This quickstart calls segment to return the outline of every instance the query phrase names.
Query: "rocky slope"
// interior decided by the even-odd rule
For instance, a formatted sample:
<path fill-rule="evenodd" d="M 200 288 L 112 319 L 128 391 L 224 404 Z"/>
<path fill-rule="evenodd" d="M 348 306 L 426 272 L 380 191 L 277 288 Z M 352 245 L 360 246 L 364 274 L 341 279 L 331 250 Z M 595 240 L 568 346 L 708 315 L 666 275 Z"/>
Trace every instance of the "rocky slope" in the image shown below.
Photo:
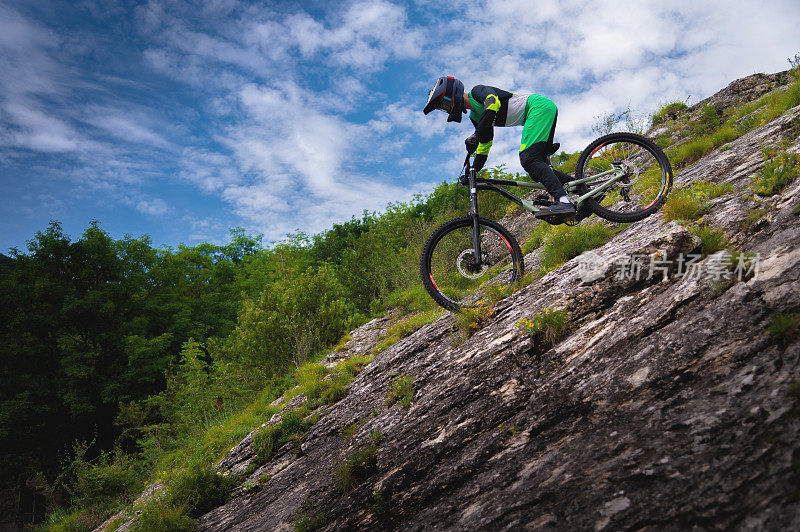
<path fill-rule="evenodd" d="M 345 398 L 319 411 L 319 420 L 304 436 L 300 456 L 289 445 L 248 476 L 254 481 L 271 476 L 258 490 L 237 489 L 230 501 L 200 518 L 201 530 L 290 530 L 304 519 L 324 530 L 373 529 L 429 530 L 702 529 L 800 529 L 800 342 L 779 343 L 767 330 L 776 315 L 800 309 L 800 180 L 770 199 L 760 200 L 749 191 L 750 177 L 764 165 L 762 146 L 782 144 L 788 151 L 800 152 L 800 111 L 799 107 L 709 154 L 676 175 L 676 186 L 700 180 L 732 184 L 732 190 L 715 200 L 703 222 L 723 230 L 738 249 L 760 254 L 740 271 L 719 270 L 719 254 L 703 258 L 692 275 L 676 271 L 678 257 L 697 251 L 700 240 L 686 228 L 656 215 L 626 228 L 595 253 L 596 279 L 588 282 L 579 256 L 497 304 L 485 325 L 462 344 L 450 313 L 380 353 L 352 383 Z M 567 310 L 571 332 L 553 346 L 522 332 L 517 323 L 549 307 Z M 376 430 L 384 437 L 377 443 L 377 460 L 348 492 L 337 487 L 336 471 L 351 455 L 373 443 Z M 355 331 L 342 356 L 372 350 L 388 320 L 375 320 Z M 217 465 L 220 471 L 242 474 L 253 459 L 250 436 Z M 410 408 L 385 403 L 388 391 L 399 376 L 412 376 L 414 393 Z M 751 98 L 733 85 L 711 99 L 728 105 Z M 633 255 L 647 258 L 639 277 L 626 261 Z M 654 252 L 665 268 L 649 276 L 649 260 Z M 341 436 L 346 427 L 358 427 L 351 438 Z M 751 89 L 759 83 L 739 80 L 739 85 Z M 535 252 L 525 259 L 529 265 L 536 262 Z"/>

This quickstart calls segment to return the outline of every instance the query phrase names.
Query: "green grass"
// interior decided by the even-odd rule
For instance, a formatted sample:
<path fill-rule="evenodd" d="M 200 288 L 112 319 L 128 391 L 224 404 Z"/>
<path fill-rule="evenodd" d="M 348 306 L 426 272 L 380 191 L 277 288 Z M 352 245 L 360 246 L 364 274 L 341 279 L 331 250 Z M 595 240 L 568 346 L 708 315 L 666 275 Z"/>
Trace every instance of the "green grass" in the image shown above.
<path fill-rule="evenodd" d="M 698 180 L 691 184 L 690 188 L 700 194 L 708 200 L 715 199 L 733 191 L 735 187 L 730 183 L 715 183 L 710 181 Z"/>
<path fill-rule="evenodd" d="M 569 317 L 567 312 L 562 309 L 552 309 L 548 308 L 536 314 L 531 319 L 523 318 L 514 326 L 522 333 L 540 340 L 548 347 L 553 345 L 566 336 L 570 328 Z"/>
<path fill-rule="evenodd" d="M 662 210 L 665 218 L 685 223 L 697 220 L 707 213 L 709 208 L 709 203 L 703 195 L 686 188 L 679 188 L 673 190 L 668 197 L 667 201 Z"/>
<path fill-rule="evenodd" d="M 715 183 L 699 179 L 688 186 L 674 189 L 668 197 L 663 209 L 664 216 L 668 219 L 685 223 L 698 220 L 707 213 L 711 205 L 709 201 L 732 191 L 734 187 L 728 183 Z"/>
<path fill-rule="evenodd" d="M 715 229 L 706 225 L 698 225 L 691 228 L 691 232 L 700 238 L 701 242 L 700 249 L 703 256 L 709 255 L 730 247 L 730 243 L 727 238 L 724 232 L 718 229 Z"/>
<path fill-rule="evenodd" d="M 528 236 L 521 248 L 522 254 L 527 254 L 541 246 L 544 242 L 547 235 L 554 226 L 544 222 L 540 222 L 532 228 L 528 235 Z"/>
<path fill-rule="evenodd" d="M 134 532 L 161 532 L 165 531 L 178 532 L 187 532 L 197 530 L 197 522 L 186 514 L 186 510 L 182 506 L 170 503 L 163 500 L 155 500 L 146 506 L 140 515 L 136 518 L 131 527 Z"/>
<path fill-rule="evenodd" d="M 406 374 L 397 377 L 392 383 L 386 398 L 385 402 L 388 407 L 398 402 L 402 407 L 406 409 L 410 408 L 413 397 L 415 393 L 415 389 L 414 376 Z"/>
<path fill-rule="evenodd" d="M 425 325 L 432 323 L 440 318 L 445 313 L 442 309 L 438 307 L 429 310 L 404 317 L 395 323 L 387 330 L 386 335 L 373 349 L 373 354 L 378 354 L 402 339 L 408 336 Z M 432 300 L 428 295 L 427 298 Z"/>
<path fill-rule="evenodd" d="M 344 462 L 337 468 L 335 475 L 337 480 L 336 485 L 339 490 L 344 493 L 352 491 L 356 485 L 365 480 L 377 470 L 377 454 L 378 446 L 383 439 L 383 435 L 377 431 L 372 431 L 370 436 L 371 438 L 371 443 L 355 452 L 346 458 Z"/>
<path fill-rule="evenodd" d="M 730 109 L 721 114 L 712 107 L 707 106 L 691 119 L 686 118 L 681 125 L 685 128 L 682 136 L 691 138 L 686 142 L 667 148 L 667 154 L 673 166 L 677 170 L 695 162 L 712 150 L 736 139 L 748 132 L 780 116 L 790 109 L 800 104 L 800 80 L 796 79 L 784 89 L 777 88 L 753 102 Z"/>
<path fill-rule="evenodd" d="M 317 420 L 312 416 L 308 416 L 308 407 L 301 407 L 296 409 L 291 409 L 284 412 L 280 422 L 260 429 L 253 434 L 253 450 L 258 463 L 265 463 L 271 459 L 283 445 L 290 441 L 296 442 Z"/>
<path fill-rule="evenodd" d="M 764 151 L 766 161 L 764 165 L 752 179 L 752 188 L 755 193 L 761 196 L 769 196 L 780 193 L 794 181 L 800 174 L 800 158 L 796 153 L 784 152 L 779 153 L 775 148 L 766 148 Z"/>
<path fill-rule="evenodd" d="M 663 106 L 655 113 L 653 115 L 651 119 L 651 127 L 655 127 L 669 120 L 675 120 L 681 112 L 688 108 L 684 102 L 680 101 L 676 101 L 668 103 Z"/>
<path fill-rule="evenodd" d="M 496 283 L 485 283 L 481 286 L 485 299 L 492 305 L 509 296 L 515 292 L 519 287 L 519 283 L 506 284 L 504 283 L 494 282 Z"/>
<path fill-rule="evenodd" d="M 495 310 L 484 301 L 480 301 L 478 305 L 474 307 L 462 307 L 459 312 L 455 314 L 454 326 L 460 332 L 458 341 L 463 342 L 483 327 Z"/>
<path fill-rule="evenodd" d="M 169 481 L 165 501 L 170 505 L 182 508 L 189 517 L 196 518 L 225 503 L 229 499 L 231 491 L 238 481 L 234 478 L 222 476 L 212 471 L 210 467 L 199 464 L 195 464 L 187 468 Z"/>
<path fill-rule="evenodd" d="M 601 246 L 608 242 L 616 233 L 618 229 L 599 223 L 592 223 L 573 227 L 565 226 L 556 226 L 549 230 L 543 241 L 541 256 L 541 262 L 538 273 L 542 275 L 556 268 L 584 252 Z"/>
<path fill-rule="evenodd" d="M 775 342 L 783 348 L 800 339 L 800 313 L 780 313 L 774 316 L 767 330 Z"/>
<path fill-rule="evenodd" d="M 418 283 L 411 288 L 391 293 L 390 295 L 386 296 L 385 304 L 387 308 L 398 308 L 405 314 L 417 312 L 422 312 L 438 308 L 436 304 L 422 286 Z"/>

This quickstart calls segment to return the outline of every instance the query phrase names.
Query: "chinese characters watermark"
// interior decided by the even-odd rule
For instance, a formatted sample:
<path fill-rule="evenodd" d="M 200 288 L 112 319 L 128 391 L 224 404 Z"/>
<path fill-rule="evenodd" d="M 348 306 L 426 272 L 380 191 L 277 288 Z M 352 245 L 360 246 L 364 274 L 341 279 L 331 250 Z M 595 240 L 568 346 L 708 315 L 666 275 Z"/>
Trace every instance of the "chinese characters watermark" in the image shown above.
<path fill-rule="evenodd" d="M 666 251 L 662 250 L 647 254 L 633 254 L 610 260 L 593 251 L 582 254 L 578 261 L 578 274 L 583 282 L 591 282 L 605 276 L 611 266 L 616 280 L 638 281 L 644 279 L 649 280 L 655 277 L 666 281 L 671 277 L 681 278 L 685 277 L 691 280 L 699 280 L 703 279 L 718 282 L 729 281 L 735 279 L 739 281 L 758 278 L 761 253 L 742 253 L 732 254 L 726 250 L 710 255 L 704 260 L 702 254 L 687 254 L 681 253 L 676 257 L 668 257 Z"/>

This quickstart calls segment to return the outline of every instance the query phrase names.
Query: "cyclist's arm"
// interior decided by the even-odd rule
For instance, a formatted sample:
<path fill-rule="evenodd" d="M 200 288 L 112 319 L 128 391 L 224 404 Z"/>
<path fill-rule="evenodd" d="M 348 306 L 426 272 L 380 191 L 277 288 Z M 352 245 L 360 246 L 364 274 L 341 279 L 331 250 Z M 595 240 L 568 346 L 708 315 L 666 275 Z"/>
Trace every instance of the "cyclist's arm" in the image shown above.
<path fill-rule="evenodd" d="M 472 97 L 484 106 L 484 110 L 478 122 L 472 121 L 476 128 L 476 134 L 479 142 L 473 166 L 478 170 L 482 168 L 487 158 L 493 142 L 493 131 L 495 118 L 501 106 L 500 99 L 490 87 L 478 85 L 470 93 Z"/>

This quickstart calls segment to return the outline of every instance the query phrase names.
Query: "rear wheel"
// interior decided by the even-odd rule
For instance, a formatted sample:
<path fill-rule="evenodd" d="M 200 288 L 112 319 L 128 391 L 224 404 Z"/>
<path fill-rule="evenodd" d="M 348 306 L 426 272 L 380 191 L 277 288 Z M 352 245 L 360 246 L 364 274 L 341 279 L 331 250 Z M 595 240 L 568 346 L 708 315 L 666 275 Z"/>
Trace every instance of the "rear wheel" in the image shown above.
<path fill-rule="evenodd" d="M 471 293 L 483 283 L 489 280 L 500 283 L 509 284 L 521 279 L 524 268 L 522 253 L 516 240 L 504 227 L 491 220 L 479 218 L 480 240 L 482 259 L 480 267 L 475 264 L 472 241 L 472 217 L 466 216 L 448 221 L 436 229 L 428 239 L 423 249 L 420 261 L 420 272 L 424 287 L 437 303 L 448 310 L 458 311 L 462 306 L 476 306 L 478 297 L 470 297 Z"/>
<path fill-rule="evenodd" d="M 577 164 L 576 179 L 591 177 L 616 168 L 625 175 L 605 190 L 605 194 L 600 199 L 588 198 L 586 202 L 597 215 L 617 223 L 635 222 L 652 214 L 663 205 L 673 181 L 673 175 L 670 163 L 663 151 L 649 139 L 633 133 L 613 133 L 594 140 L 582 153 Z M 589 188 L 596 188 L 603 175 L 595 182 L 588 182 Z"/>

